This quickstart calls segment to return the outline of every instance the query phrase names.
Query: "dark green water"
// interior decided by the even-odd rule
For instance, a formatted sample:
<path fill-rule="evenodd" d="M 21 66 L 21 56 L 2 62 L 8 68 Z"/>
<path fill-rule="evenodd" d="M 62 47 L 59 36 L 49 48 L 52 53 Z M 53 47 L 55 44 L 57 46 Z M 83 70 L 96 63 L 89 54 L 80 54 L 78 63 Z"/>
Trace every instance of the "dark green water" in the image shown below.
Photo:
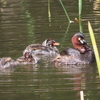
<path fill-rule="evenodd" d="M 82 89 L 84 92 L 85 100 L 99 100 L 100 98 L 100 81 L 96 67 L 96 64 L 81 66 L 70 66 L 56 67 L 52 64 L 46 63 L 48 64 L 41 63 L 37 65 L 33 65 L 19 66 L 13 69 L 10 69 L 0 70 L 0 100 L 19 100 L 17 99 L 24 100 L 80 100 L 80 96 L 79 93 Z M 71 42 L 70 40 L 74 33 L 79 32 L 79 26 L 77 22 L 71 23 L 68 30 L 68 20 L 63 10 L 61 5 L 58 0 L 51 0 L 50 7 L 50 11 L 51 17 L 49 17 L 48 12 L 48 0 L 1 0 L 0 3 L 0 57 L 11 56 L 15 61 L 18 57 L 22 56 L 22 53 L 26 46 L 33 43 L 41 43 L 47 38 L 52 38 L 61 44 L 57 47 L 61 51 L 67 47 L 72 47 Z M 87 21 L 90 21 L 94 31 L 99 51 L 100 53 L 100 38 L 99 40 L 100 34 L 100 1 L 98 0 L 83 0 L 82 19 L 85 19 L 82 23 L 82 27 L 84 34 L 86 37 L 86 39 L 91 47 L 92 47 L 91 41 L 90 38 L 88 31 Z M 78 18 L 78 1 L 76 0 L 62 0 L 66 9 L 71 20 L 74 21 L 75 18 Z"/>

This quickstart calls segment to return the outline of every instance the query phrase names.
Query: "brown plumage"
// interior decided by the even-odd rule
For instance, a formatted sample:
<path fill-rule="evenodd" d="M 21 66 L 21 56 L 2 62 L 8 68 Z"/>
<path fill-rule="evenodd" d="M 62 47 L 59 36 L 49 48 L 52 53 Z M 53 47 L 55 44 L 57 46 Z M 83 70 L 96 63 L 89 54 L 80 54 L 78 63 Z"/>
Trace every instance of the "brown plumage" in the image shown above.
<path fill-rule="evenodd" d="M 18 66 L 17 65 L 17 63 L 10 57 L 2 57 L 4 58 L 0 58 L 0 69 L 11 68 Z"/>
<path fill-rule="evenodd" d="M 26 52 L 24 56 L 18 58 L 16 61 L 17 64 L 20 65 L 32 64 L 36 64 L 41 60 L 39 58 L 29 52 Z"/>
<path fill-rule="evenodd" d="M 26 47 L 26 48 L 23 52 L 23 54 L 24 56 L 26 52 L 32 52 L 30 53 L 37 55 L 35 56 L 41 55 L 50 56 L 51 55 L 55 55 L 59 54 L 59 52 L 57 48 L 55 46 L 60 44 L 51 39 L 47 39 L 41 44 L 32 44 Z"/>
<path fill-rule="evenodd" d="M 77 33 L 72 37 L 71 41 L 72 39 L 72 43 L 75 48 L 76 49 L 71 48 L 67 48 L 60 53 L 60 55 L 55 58 L 54 61 L 55 64 L 87 64 L 91 63 L 95 61 L 95 58 L 93 50 L 90 48 L 85 40 L 85 38 L 83 34 L 81 33 Z"/>

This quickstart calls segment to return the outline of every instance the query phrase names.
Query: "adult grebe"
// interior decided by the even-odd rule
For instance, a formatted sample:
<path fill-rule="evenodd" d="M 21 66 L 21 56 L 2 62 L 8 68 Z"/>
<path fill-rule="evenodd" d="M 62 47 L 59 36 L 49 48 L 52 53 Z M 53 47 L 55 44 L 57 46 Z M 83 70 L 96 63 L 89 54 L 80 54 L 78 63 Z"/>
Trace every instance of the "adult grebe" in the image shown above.
<path fill-rule="evenodd" d="M 83 34 L 79 32 L 80 33 L 77 33 L 73 36 L 71 40 L 73 45 L 75 49 L 71 48 L 67 48 L 60 53 L 60 55 L 55 58 L 54 61 L 55 64 L 87 64 L 91 63 L 95 61 L 95 58 L 93 50 L 90 48 L 85 40 L 85 38 Z"/>

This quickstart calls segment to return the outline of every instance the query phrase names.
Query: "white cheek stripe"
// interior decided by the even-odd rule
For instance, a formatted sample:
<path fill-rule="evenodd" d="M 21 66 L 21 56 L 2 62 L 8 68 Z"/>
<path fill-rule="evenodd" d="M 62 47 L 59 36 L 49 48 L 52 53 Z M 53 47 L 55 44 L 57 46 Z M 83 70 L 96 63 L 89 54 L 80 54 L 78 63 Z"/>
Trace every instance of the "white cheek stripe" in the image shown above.
<path fill-rule="evenodd" d="M 82 40 L 79 41 L 83 44 L 84 44 L 84 41 Z"/>
<path fill-rule="evenodd" d="M 82 40 L 79 36 L 78 41 L 79 39 L 80 43 L 84 44 L 86 42 L 83 38 Z"/>

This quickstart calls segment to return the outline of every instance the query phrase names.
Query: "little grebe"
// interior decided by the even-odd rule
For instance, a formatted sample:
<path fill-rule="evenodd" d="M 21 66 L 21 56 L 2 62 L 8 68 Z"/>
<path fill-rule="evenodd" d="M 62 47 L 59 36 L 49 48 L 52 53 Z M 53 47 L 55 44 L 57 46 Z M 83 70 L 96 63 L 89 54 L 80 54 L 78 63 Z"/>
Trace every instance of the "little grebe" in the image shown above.
<path fill-rule="evenodd" d="M 15 61 L 10 57 L 6 57 L 0 58 L 0 69 L 11 68 L 16 67 L 18 65 L 22 65 L 31 64 L 35 64 L 39 62 L 41 60 L 39 58 L 32 54 L 29 53 L 31 52 L 27 52 L 26 54 L 25 52 L 25 55 L 21 57 L 20 57 Z"/>
<path fill-rule="evenodd" d="M 55 55 L 59 54 L 59 52 L 57 48 L 56 49 L 56 45 L 58 45 L 60 44 L 51 39 L 47 39 L 41 44 L 32 44 L 26 47 L 27 48 L 23 51 L 23 55 L 27 52 L 31 52 L 36 55 L 44 55 L 49 56 L 47 55 L 51 56 L 49 55 Z"/>
<path fill-rule="evenodd" d="M 76 33 L 72 38 L 71 40 L 73 45 L 75 48 L 76 49 L 71 48 L 67 48 L 60 53 L 60 55 L 55 58 L 54 61 L 55 64 L 60 64 L 58 65 L 63 64 L 87 64 L 91 63 L 95 61 L 95 58 L 94 53 L 91 48 L 90 48 L 85 40 L 85 38 L 83 34 L 81 33 Z"/>
<path fill-rule="evenodd" d="M 11 68 L 18 66 L 17 65 L 15 61 L 10 57 L 2 57 L 4 58 L 0 58 L 0 69 Z"/>
<path fill-rule="evenodd" d="M 16 61 L 17 64 L 20 65 L 33 64 L 35 64 L 39 62 L 41 60 L 39 58 L 32 54 L 30 53 L 32 52 L 26 52 L 24 55 L 24 56 L 18 58 Z"/>

